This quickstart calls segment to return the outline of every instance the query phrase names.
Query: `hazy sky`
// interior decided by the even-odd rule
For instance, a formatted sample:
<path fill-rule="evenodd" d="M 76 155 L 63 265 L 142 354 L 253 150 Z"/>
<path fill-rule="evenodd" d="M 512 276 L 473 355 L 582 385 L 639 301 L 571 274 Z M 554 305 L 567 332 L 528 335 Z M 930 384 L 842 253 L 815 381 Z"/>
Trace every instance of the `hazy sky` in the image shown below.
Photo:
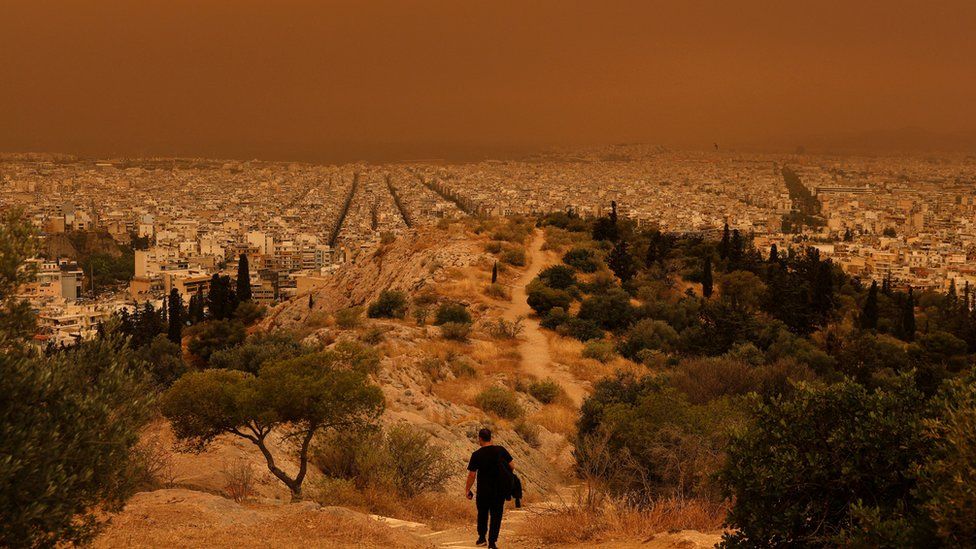
<path fill-rule="evenodd" d="M 976 1 L 714 1 L 488 1 L 136 0 L 0 0 L 0 151 L 44 150 L 90 154 L 167 154 L 326 160 L 346 157 L 447 156 L 463 151 L 539 145 L 636 141 L 691 147 L 756 144 L 790 147 L 813 136 L 913 127 L 939 132 L 976 131 Z"/>

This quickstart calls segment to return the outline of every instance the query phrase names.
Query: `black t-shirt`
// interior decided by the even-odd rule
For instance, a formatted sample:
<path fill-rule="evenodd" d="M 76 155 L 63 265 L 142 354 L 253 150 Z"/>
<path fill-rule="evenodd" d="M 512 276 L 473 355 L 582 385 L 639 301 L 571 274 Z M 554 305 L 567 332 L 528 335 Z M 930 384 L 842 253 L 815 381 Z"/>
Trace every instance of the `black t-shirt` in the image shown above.
<path fill-rule="evenodd" d="M 477 492 L 479 496 L 489 496 L 498 494 L 500 468 L 503 463 L 506 468 L 513 460 L 512 456 L 503 446 L 489 445 L 480 448 L 472 453 L 468 467 L 469 471 L 477 472 Z"/>

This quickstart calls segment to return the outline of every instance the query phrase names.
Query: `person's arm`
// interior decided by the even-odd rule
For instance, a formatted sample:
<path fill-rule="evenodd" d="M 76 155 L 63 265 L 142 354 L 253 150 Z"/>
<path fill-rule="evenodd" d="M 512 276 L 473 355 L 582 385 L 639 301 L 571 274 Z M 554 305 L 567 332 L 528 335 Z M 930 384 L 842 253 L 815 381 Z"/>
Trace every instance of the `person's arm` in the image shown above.
<path fill-rule="evenodd" d="M 466 482 L 465 491 L 465 496 L 470 500 L 473 496 L 471 490 L 476 478 L 476 471 L 469 471 Z"/>
<path fill-rule="evenodd" d="M 506 460 L 509 467 L 513 472 L 515 471 L 515 467 L 513 458 L 510 453 L 506 450 L 504 450 L 504 459 Z"/>

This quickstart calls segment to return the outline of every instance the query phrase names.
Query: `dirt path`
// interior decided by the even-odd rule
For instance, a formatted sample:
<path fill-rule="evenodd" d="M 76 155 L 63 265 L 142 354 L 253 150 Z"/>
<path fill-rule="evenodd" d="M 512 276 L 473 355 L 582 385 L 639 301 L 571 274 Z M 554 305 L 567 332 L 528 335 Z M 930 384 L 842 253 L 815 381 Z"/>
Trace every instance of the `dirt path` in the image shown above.
<path fill-rule="evenodd" d="M 534 233 L 527 255 L 530 262 L 528 268 L 512 287 L 512 301 L 503 316 L 510 321 L 520 316 L 524 317 L 524 330 L 519 348 L 522 359 L 522 370 L 540 379 L 551 378 L 561 384 L 575 406 L 579 407 L 587 393 L 581 384 L 568 372 L 557 368 L 552 360 L 547 337 L 542 331 L 537 319 L 530 316 L 533 312 L 527 303 L 526 287 L 548 264 L 547 254 L 542 249 L 545 239 L 543 233 L 537 229 Z"/>

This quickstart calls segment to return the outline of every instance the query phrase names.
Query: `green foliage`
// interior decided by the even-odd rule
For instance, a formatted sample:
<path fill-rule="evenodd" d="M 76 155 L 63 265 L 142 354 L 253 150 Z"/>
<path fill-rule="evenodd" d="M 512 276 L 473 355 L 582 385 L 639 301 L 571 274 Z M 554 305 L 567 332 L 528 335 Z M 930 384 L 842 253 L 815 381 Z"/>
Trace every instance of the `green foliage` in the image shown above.
<path fill-rule="evenodd" d="M 407 296 L 403 292 L 392 290 L 383 290 L 375 301 L 370 304 L 367 311 L 368 318 L 397 318 L 401 319 L 405 317 L 408 307 Z"/>
<path fill-rule="evenodd" d="M 469 324 L 472 322 L 472 317 L 466 306 L 460 303 L 454 302 L 447 302 L 439 306 L 435 314 L 435 319 L 434 324 L 439 326 L 446 323 Z"/>
<path fill-rule="evenodd" d="M 587 343 L 581 353 L 583 357 L 597 360 L 602 363 L 609 363 L 616 355 L 615 348 L 612 342 L 604 341 L 600 341 L 594 340 Z"/>
<path fill-rule="evenodd" d="M 551 288 L 561 290 L 567 290 L 576 285 L 577 281 L 573 269 L 569 267 L 561 265 L 553 265 L 542 270 L 538 276 L 538 278 L 542 283 Z"/>
<path fill-rule="evenodd" d="M 135 356 L 139 361 L 147 366 L 149 375 L 154 385 L 159 389 L 167 388 L 189 370 L 182 357 L 182 348 L 178 345 L 169 340 L 167 336 L 159 334 L 151 342 L 135 351 Z"/>
<path fill-rule="evenodd" d="M 405 424 L 397 424 L 389 429 L 386 434 L 386 447 L 390 456 L 392 483 L 397 492 L 407 498 L 433 491 L 443 491 L 447 482 L 454 471 L 454 465 L 446 455 L 445 448 L 431 444 L 431 435 L 421 429 Z"/>
<path fill-rule="evenodd" d="M 600 264 L 593 250 L 586 248 L 581 248 L 577 247 L 569 250 L 563 255 L 562 260 L 564 263 L 583 273 L 593 273 L 598 269 Z"/>
<path fill-rule="evenodd" d="M 593 321 L 602 328 L 609 330 L 617 330 L 625 328 L 634 320 L 635 311 L 631 303 L 630 295 L 617 287 L 607 292 L 593 295 L 582 301 L 578 315 L 580 319 Z"/>
<path fill-rule="evenodd" d="M 515 266 L 525 266 L 527 263 L 527 257 L 524 249 L 520 247 L 508 247 L 500 254 L 499 259 L 504 263 Z"/>
<path fill-rule="evenodd" d="M 527 301 L 530 307 L 540 316 L 545 316 L 554 308 L 568 309 L 573 300 L 572 296 L 567 291 L 550 288 L 539 281 L 533 281 L 527 287 Z"/>
<path fill-rule="evenodd" d="M 118 510 L 133 490 L 133 450 L 140 429 L 150 415 L 153 393 L 138 374 L 141 369 L 131 351 L 118 340 L 88 342 L 48 357 L 29 357 L 14 353 L 0 353 L 0 438 L 3 442 L 0 461 L 0 547 L 41 547 L 88 542 L 97 531 L 103 517 L 102 510 Z"/>
<path fill-rule="evenodd" d="M 602 339 L 605 334 L 598 324 L 591 320 L 570 317 L 568 320 L 557 328 L 557 332 L 562 335 L 576 339 L 580 341 L 585 342 L 596 339 Z"/>
<path fill-rule="evenodd" d="M 217 436 L 228 433 L 246 439 L 259 447 L 267 458 L 269 471 L 290 489 L 294 498 L 300 497 L 303 482 L 307 472 L 308 452 L 313 435 L 321 431 L 355 429 L 374 422 L 383 409 L 384 400 L 380 389 L 369 382 L 367 376 L 378 367 L 378 357 L 369 350 L 353 344 L 343 344 L 330 350 L 262 364 L 256 375 L 238 370 L 211 369 L 186 375 L 163 395 L 162 412 L 172 422 L 175 435 L 192 448 L 203 448 Z M 291 475 L 277 467 L 265 439 L 274 430 L 296 441 L 299 466 L 297 473 Z"/>
<path fill-rule="evenodd" d="M 903 376 L 888 389 L 871 391 L 851 381 L 824 387 L 803 384 L 788 398 L 780 397 L 764 402 L 754 399 L 750 413 L 752 422 L 745 431 L 733 437 L 721 477 L 728 495 L 734 499 L 727 521 L 735 531 L 726 536 L 727 545 L 828 545 L 836 542 L 853 526 L 854 506 L 862 502 L 873 507 L 882 520 L 898 517 L 903 511 L 915 509 L 913 467 L 924 454 L 926 447 L 921 427 L 922 418 L 921 396 Z M 918 535 L 929 528 L 919 520 Z"/>
<path fill-rule="evenodd" d="M 38 247 L 33 227 L 25 221 L 21 210 L 11 209 L 0 213 L 0 332 L 6 336 L 0 343 L 0 353 L 14 345 L 19 345 L 34 333 L 35 321 L 29 301 L 16 298 L 19 288 L 34 280 L 35 270 L 34 265 L 24 263 L 36 254 Z"/>
<path fill-rule="evenodd" d="M 678 334 L 668 323 L 658 320 L 645 319 L 638 322 L 626 332 L 619 346 L 619 352 L 624 356 L 632 360 L 636 360 L 640 351 L 647 349 L 666 352 L 671 351 L 678 339 Z"/>
<path fill-rule="evenodd" d="M 556 330 L 560 326 L 565 323 L 573 317 L 562 307 L 555 307 L 550 309 L 540 322 L 540 325 L 544 328 L 552 330 Z"/>
<path fill-rule="evenodd" d="M 246 336 L 243 324 L 239 322 L 227 320 L 213 320 L 194 326 L 190 331 L 190 339 L 187 347 L 190 353 L 198 357 L 206 364 L 215 352 L 234 347 L 242 343 Z"/>
<path fill-rule="evenodd" d="M 524 410 L 519 402 L 516 393 L 510 390 L 500 386 L 493 386 L 484 390 L 477 395 L 475 400 L 478 406 L 483 410 L 489 413 L 492 413 L 502 418 L 512 420 L 524 416 Z"/>
<path fill-rule="evenodd" d="M 265 363 L 276 360 L 290 359 L 309 353 L 311 350 L 289 336 L 271 333 L 273 334 L 257 334 L 247 338 L 243 344 L 213 352 L 210 357 L 208 367 L 243 371 L 256 374 Z"/>
<path fill-rule="evenodd" d="M 546 404 L 550 404 L 556 401 L 560 396 L 564 394 L 564 389 L 554 379 L 545 379 L 532 382 L 527 388 L 527 392 L 533 397 L 541 403 Z"/>
<path fill-rule="evenodd" d="M 239 304 L 233 314 L 233 319 L 240 322 L 246 326 L 252 325 L 264 317 L 267 311 L 266 307 L 252 301 L 244 301 Z"/>

